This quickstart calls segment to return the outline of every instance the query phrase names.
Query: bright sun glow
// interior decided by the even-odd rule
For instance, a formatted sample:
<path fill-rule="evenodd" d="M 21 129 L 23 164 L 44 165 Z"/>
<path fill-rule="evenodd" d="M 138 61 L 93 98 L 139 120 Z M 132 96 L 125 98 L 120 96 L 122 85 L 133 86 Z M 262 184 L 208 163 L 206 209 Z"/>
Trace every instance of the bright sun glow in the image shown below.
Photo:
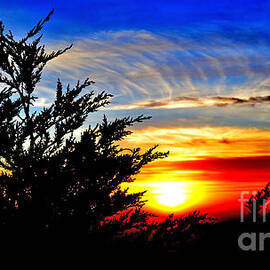
<path fill-rule="evenodd" d="M 174 182 L 167 182 L 163 183 L 156 183 L 156 185 L 154 185 L 157 189 L 157 193 L 161 194 L 156 196 L 160 204 L 171 207 L 175 207 L 179 205 L 184 203 L 187 197 L 186 194 L 185 185 L 184 183 Z"/>
<path fill-rule="evenodd" d="M 192 206 L 196 205 L 204 199 L 205 195 L 203 184 L 198 182 L 182 181 L 170 181 L 166 182 L 160 181 L 136 181 L 132 183 L 126 183 L 126 185 L 122 185 L 122 188 L 129 188 L 129 193 L 141 192 L 146 190 L 147 191 L 143 197 L 146 201 L 146 208 L 151 211 L 157 212 L 170 213 L 179 213 L 187 210 Z"/>

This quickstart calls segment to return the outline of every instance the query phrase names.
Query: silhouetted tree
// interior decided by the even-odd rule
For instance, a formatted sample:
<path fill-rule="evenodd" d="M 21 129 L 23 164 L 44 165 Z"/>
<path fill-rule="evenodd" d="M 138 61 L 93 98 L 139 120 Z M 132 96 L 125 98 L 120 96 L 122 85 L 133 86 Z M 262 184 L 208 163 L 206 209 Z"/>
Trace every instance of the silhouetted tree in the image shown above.
<path fill-rule="evenodd" d="M 131 229 L 141 223 L 145 224 L 148 214 L 141 210 L 143 193 L 128 194 L 127 190 L 121 190 L 120 183 L 132 181 L 132 176 L 136 175 L 144 165 L 154 160 L 166 157 L 168 153 L 155 152 L 156 145 L 142 154 L 139 148 L 133 149 L 121 149 L 116 143 L 131 133 L 127 128 L 138 122 L 142 122 L 150 117 L 139 116 L 135 118 L 126 117 L 109 122 L 105 116 L 102 123 L 98 124 L 94 127 L 89 126 L 77 139 L 73 132 L 83 125 L 88 115 L 99 108 L 108 104 L 111 95 L 104 92 L 95 95 L 93 91 L 83 92 L 88 87 L 94 83 L 87 78 L 83 83 L 78 82 L 73 88 L 68 85 L 65 90 L 60 80 L 57 81 L 55 101 L 49 106 L 37 111 L 34 103 L 38 98 L 35 94 L 37 85 L 40 81 L 43 69 L 49 61 L 61 55 L 71 48 L 70 46 L 62 50 L 46 53 L 44 45 L 40 45 L 42 35 L 38 35 L 50 17 L 53 11 L 43 20 L 39 21 L 37 25 L 29 31 L 25 37 L 17 41 L 11 31 L 5 32 L 1 21 L 0 26 L 0 67 L 2 71 L 0 75 L 1 90 L 0 95 L 0 163 L 2 170 L 0 178 L 0 234 L 5 235 L 39 235 L 43 233 L 48 234 L 83 235 L 100 230 L 105 218 L 127 211 L 122 221 L 111 231 Z M 132 213 L 128 211 L 135 208 Z"/>
<path fill-rule="evenodd" d="M 156 152 L 156 145 L 142 154 L 140 148 L 122 148 L 117 144 L 132 132 L 126 128 L 150 118 L 142 115 L 135 118 L 127 117 L 109 122 L 105 116 L 101 124 L 86 128 L 79 137 L 74 137 L 74 132 L 83 125 L 89 114 L 108 104 L 112 95 L 102 92 L 96 95 L 91 91 L 86 91 L 94 82 L 88 78 L 82 83 L 78 82 L 74 87 L 64 86 L 58 78 L 56 85 L 56 97 L 52 104 L 40 110 L 33 105 L 38 98 L 35 94 L 37 86 L 41 79 L 42 71 L 48 62 L 69 50 L 72 46 L 48 53 L 40 42 L 42 37 L 39 33 L 54 11 L 30 30 L 24 38 L 16 40 L 11 31 L 5 33 L 3 23 L 0 22 L 0 108 L 0 230 L 1 240 L 25 236 L 28 240 L 40 236 L 72 239 L 76 238 L 88 240 L 96 247 L 98 242 L 103 248 L 103 244 L 124 246 L 130 244 L 134 247 L 169 249 L 179 249 L 199 234 L 201 226 L 214 222 L 209 216 L 195 212 L 185 217 L 173 218 L 172 214 L 163 222 L 158 223 L 149 221 L 151 214 L 142 210 L 143 203 L 142 198 L 144 192 L 130 194 L 127 189 L 121 189 L 121 183 L 133 181 L 133 176 L 139 173 L 143 166 L 155 160 L 166 157 L 168 153 Z"/>
<path fill-rule="evenodd" d="M 256 220 L 259 218 L 264 214 L 266 215 L 268 209 L 267 208 L 267 203 L 269 202 L 270 194 L 270 183 L 268 183 L 265 187 L 260 190 L 257 191 L 256 194 L 251 195 L 249 199 L 245 204 L 245 205 L 248 210 L 248 216 L 250 220 L 253 220 L 258 222 L 260 220 Z M 264 208 L 265 206 L 265 210 Z"/>

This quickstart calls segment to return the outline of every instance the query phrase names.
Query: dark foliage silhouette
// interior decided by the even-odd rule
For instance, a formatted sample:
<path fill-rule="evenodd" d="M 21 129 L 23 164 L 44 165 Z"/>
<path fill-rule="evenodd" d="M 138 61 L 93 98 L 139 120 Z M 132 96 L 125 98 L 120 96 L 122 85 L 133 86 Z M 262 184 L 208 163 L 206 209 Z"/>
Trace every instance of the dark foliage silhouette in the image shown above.
<path fill-rule="evenodd" d="M 136 251 L 141 250 L 139 251 L 145 250 L 148 252 L 182 252 L 192 247 L 194 243 L 203 238 L 206 232 L 215 225 L 216 219 L 209 217 L 208 214 L 202 214 L 198 211 L 195 211 L 185 216 L 175 217 L 171 214 L 162 222 L 149 221 L 149 217 L 151 214 L 147 213 L 143 213 L 139 210 L 131 211 L 133 213 L 124 213 L 118 218 L 108 219 L 103 223 L 99 232 L 103 236 L 107 235 L 107 239 L 113 239 L 113 241 L 108 242 L 105 244 L 109 247 L 113 246 L 122 248 L 125 246 Z M 121 232 L 125 232 L 117 237 L 112 238 L 111 233 L 115 231 L 119 231 L 118 227 L 122 227 Z M 129 222 L 133 225 L 133 229 L 129 230 L 130 227 Z M 142 217 L 143 214 L 144 220 Z"/>
<path fill-rule="evenodd" d="M 263 218 L 263 207 L 265 203 L 269 202 L 269 188 L 270 184 L 268 183 L 265 187 L 259 190 L 248 199 L 245 205 L 247 211 L 247 215 L 245 215 L 244 220 L 237 218 L 223 221 L 215 223 L 210 229 L 204 229 L 205 234 L 201 239 L 193 244 L 190 251 L 194 254 L 209 254 L 225 258 L 237 257 L 246 259 L 263 258 L 268 258 L 269 256 L 270 245 L 269 232 L 270 218 L 269 209 L 266 208 L 266 213 Z M 249 249 L 250 242 L 248 238 L 244 243 L 248 248 L 246 251 L 239 247 L 239 238 L 241 235 L 246 233 L 255 235 L 255 249 Z M 263 240 L 259 237 L 262 234 L 268 235 Z M 263 241 L 263 251 L 259 248 L 262 244 L 259 241 Z M 256 215 L 256 219 L 252 219 L 254 215 Z"/>
<path fill-rule="evenodd" d="M 111 95 L 104 92 L 97 94 L 87 90 L 94 82 L 89 79 L 77 83 L 73 88 L 69 85 L 65 88 L 59 79 L 56 85 L 56 100 L 49 106 L 39 110 L 33 105 L 38 98 L 35 93 L 44 68 L 49 61 L 63 54 L 73 46 L 47 53 L 44 46 L 40 44 L 42 36 L 40 32 L 50 17 L 53 11 L 29 31 L 25 37 L 17 41 L 11 31 L 5 32 L 1 21 L 0 26 L 0 81 L 1 85 L 0 100 L 0 163 L 1 167 L 0 184 L 0 237 L 5 238 L 26 236 L 28 240 L 37 236 L 70 238 L 75 237 L 101 245 L 119 244 L 170 249 L 179 248 L 199 234 L 199 229 L 201 225 L 214 221 L 206 215 L 195 212 L 186 217 L 174 218 L 170 216 L 162 223 L 149 222 L 151 215 L 142 210 L 143 203 L 142 198 L 144 192 L 131 194 L 120 188 L 120 183 L 133 181 L 133 176 L 139 173 L 141 168 L 149 162 L 166 157 L 168 153 L 157 152 L 155 146 L 143 153 L 139 148 L 122 149 L 116 144 L 132 132 L 126 129 L 136 123 L 151 119 L 142 115 L 135 118 L 126 117 L 109 122 L 105 116 L 102 122 L 94 127 L 88 126 L 78 139 L 73 132 L 83 125 L 89 114 L 108 104 Z"/>
<path fill-rule="evenodd" d="M 67 51 L 71 46 L 55 52 L 46 53 L 44 46 L 39 45 L 42 35 L 31 41 L 41 30 L 45 22 L 49 20 L 52 11 L 48 17 L 38 23 L 25 37 L 18 41 L 15 40 L 12 33 L 4 34 L 4 26 L 0 24 L 0 66 L 3 72 L 0 77 L 0 82 L 6 87 L 1 90 L 0 100 L 1 136 L 0 148 L 1 166 L 5 171 L 1 176 L 1 211 L 0 215 L 2 231 L 6 229 L 16 231 L 25 230 L 32 233 L 43 231 L 85 233 L 90 227 L 94 228 L 104 218 L 115 214 L 119 211 L 132 207 L 140 207 L 143 193 L 129 194 L 118 187 L 123 182 L 131 181 L 131 176 L 137 174 L 143 165 L 156 159 L 166 157 L 167 153 L 155 152 L 156 146 L 141 154 L 139 149 L 120 149 L 115 143 L 131 133 L 125 128 L 150 117 L 124 118 L 110 122 L 104 117 L 103 122 L 84 131 L 79 139 L 74 138 L 73 131 L 82 126 L 88 114 L 109 103 L 110 94 L 103 92 L 97 95 L 91 91 L 83 94 L 83 90 L 90 86 L 93 82 L 87 78 L 83 83 L 78 82 L 73 89 L 68 85 L 65 91 L 60 79 L 57 83 L 56 100 L 48 107 L 38 111 L 32 106 L 37 99 L 34 93 L 46 63 Z"/>
<path fill-rule="evenodd" d="M 268 183 L 265 187 L 260 190 L 257 191 L 256 194 L 251 195 L 249 199 L 246 203 L 245 205 L 248 210 L 248 216 L 250 220 L 253 219 L 254 216 L 256 219 L 261 217 L 262 214 L 263 216 L 263 209 L 265 205 L 265 214 L 267 209 L 267 205 L 266 204 L 270 197 L 270 183 Z"/>

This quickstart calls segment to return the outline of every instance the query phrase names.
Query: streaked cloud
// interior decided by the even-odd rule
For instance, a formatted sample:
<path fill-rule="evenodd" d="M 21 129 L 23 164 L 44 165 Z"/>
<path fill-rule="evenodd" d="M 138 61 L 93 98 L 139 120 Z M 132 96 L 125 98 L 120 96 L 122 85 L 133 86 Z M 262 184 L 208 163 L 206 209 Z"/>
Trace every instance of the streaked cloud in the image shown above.
<path fill-rule="evenodd" d="M 170 151 L 170 157 L 166 160 L 177 160 L 198 159 L 210 157 L 218 157 L 222 158 L 235 157 L 239 157 L 260 156 L 269 155 L 270 151 L 270 130 L 263 130 L 255 128 L 218 127 L 184 127 L 162 128 L 149 127 L 139 130 L 137 130 L 132 134 L 121 144 L 126 147 L 130 145 L 137 147 L 147 148 L 155 144 L 159 144 L 162 151 Z"/>
<path fill-rule="evenodd" d="M 221 107 L 229 105 L 238 104 L 245 104 L 253 106 L 257 104 L 265 104 L 270 105 L 270 96 L 261 96 L 245 98 L 233 97 L 224 97 L 220 96 L 200 98 L 198 97 L 187 97 L 176 97 L 172 99 L 156 100 L 152 100 L 145 102 L 140 103 L 128 104 L 117 106 L 113 106 L 109 109 L 121 110 L 128 109 L 135 109 L 145 107 L 155 109 L 168 109 L 187 108 L 200 107 L 217 106 Z"/>
<path fill-rule="evenodd" d="M 227 97 L 240 97 L 265 96 L 270 94 L 268 74 L 270 70 L 270 56 L 264 55 L 269 45 L 262 39 L 256 48 L 251 43 L 236 40 L 234 35 L 224 37 L 217 33 L 201 34 L 173 32 L 153 32 L 141 30 L 131 30 L 127 31 L 119 31 L 97 32 L 88 37 L 80 38 L 74 41 L 74 47 L 67 53 L 49 64 L 46 75 L 51 78 L 60 77 L 67 81 L 72 81 L 89 76 L 97 82 L 96 89 L 107 89 L 117 97 L 113 100 L 114 105 L 121 105 L 129 103 L 146 103 L 150 100 L 160 101 L 167 100 L 174 100 L 180 97 Z M 55 49 L 64 46 L 64 42 L 57 41 L 50 44 L 50 49 Z"/>
<path fill-rule="evenodd" d="M 79 78 L 84 79 L 87 75 L 97 82 L 91 89 L 98 90 L 106 90 L 115 95 L 111 104 L 105 112 L 111 119 L 124 115 L 153 114 L 153 121 L 144 123 L 142 129 L 137 129 L 123 144 L 146 148 L 156 143 L 160 145 L 160 149 L 166 151 L 171 150 L 169 160 L 190 159 L 213 156 L 218 157 L 254 156 L 268 155 L 270 132 L 266 129 L 269 125 L 268 109 L 270 101 L 270 57 L 264 53 L 268 50 L 268 45 L 263 39 L 259 40 L 257 46 L 243 38 L 246 32 L 241 32 L 242 37 L 239 41 L 236 34 L 231 36 L 222 36 L 218 33 L 214 33 L 198 35 L 178 32 L 153 32 L 142 30 L 131 30 L 127 31 L 105 31 L 95 33 L 88 37 L 80 38 L 75 38 L 74 47 L 68 52 L 49 64 L 45 74 L 46 80 L 40 86 L 39 91 L 42 98 L 38 105 L 49 104 L 54 96 L 55 82 L 59 76 L 65 84 L 69 82 L 74 83 Z M 64 42 L 57 41 L 50 44 L 51 50 L 63 47 Z M 93 122 L 98 120 L 95 114 L 89 121 Z M 263 129 L 249 128 L 254 125 Z"/>
<path fill-rule="evenodd" d="M 263 170 L 267 171 L 270 176 L 270 166 L 269 168 L 270 160 L 270 156 L 248 156 L 246 157 L 236 157 L 220 158 L 210 157 L 203 159 L 194 160 L 176 161 L 160 161 L 159 164 L 160 168 L 168 170 L 177 171 L 177 170 L 186 171 L 215 171 L 219 172 L 230 171 L 241 171 L 243 174 L 243 171 L 254 171 Z"/>

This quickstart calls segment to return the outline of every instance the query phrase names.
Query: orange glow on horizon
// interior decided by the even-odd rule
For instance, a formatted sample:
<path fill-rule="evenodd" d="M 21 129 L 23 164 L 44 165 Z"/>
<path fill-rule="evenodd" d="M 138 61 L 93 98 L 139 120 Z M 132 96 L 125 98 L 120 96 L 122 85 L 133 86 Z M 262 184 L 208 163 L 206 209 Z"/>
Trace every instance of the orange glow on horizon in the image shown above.
<path fill-rule="evenodd" d="M 147 149 L 155 144 L 159 145 L 158 151 L 170 151 L 170 155 L 166 160 L 171 161 L 188 160 L 192 160 L 210 157 L 218 157 L 222 158 L 235 157 L 242 157 L 257 156 L 270 155 L 270 130 L 253 128 L 223 127 L 167 127 L 149 127 L 141 129 L 134 130 L 134 133 L 127 137 L 121 144 L 122 147 L 128 147 L 131 145 L 134 147 L 139 147 L 143 149 Z"/>
<path fill-rule="evenodd" d="M 270 130 L 254 128 L 226 127 L 149 127 L 136 130 L 121 143 L 121 147 L 139 147 L 144 151 L 155 144 L 159 145 L 158 151 L 170 151 L 169 157 L 163 160 L 153 162 L 144 167 L 136 177 L 135 182 L 121 185 L 128 188 L 131 193 L 147 191 L 143 198 L 146 202 L 145 209 L 159 216 L 171 214 L 184 214 L 196 210 L 200 210 L 218 218 L 225 218 L 239 215 L 239 205 L 238 201 L 241 191 L 257 191 L 270 181 Z"/>
<path fill-rule="evenodd" d="M 270 157 L 263 157 L 235 158 L 179 161 L 157 161 L 144 167 L 141 172 L 137 176 L 135 181 L 131 183 L 125 183 L 120 186 L 123 188 L 129 188 L 129 193 L 134 193 L 146 191 L 142 199 L 147 201 L 143 209 L 158 216 L 160 220 L 169 214 L 180 215 L 184 215 L 196 210 L 206 213 L 221 220 L 231 217 L 239 217 L 240 207 L 238 200 L 242 191 L 246 191 L 253 192 L 265 186 L 270 179 Z"/>
<path fill-rule="evenodd" d="M 147 191 L 142 199 L 147 200 L 145 209 L 155 214 L 162 215 L 166 215 L 171 213 L 178 214 L 182 213 L 187 210 L 196 205 L 202 203 L 206 195 L 203 187 L 204 183 L 171 181 L 167 182 L 136 181 L 128 184 L 121 185 L 122 188 L 129 188 L 129 193 L 133 193 Z"/>

